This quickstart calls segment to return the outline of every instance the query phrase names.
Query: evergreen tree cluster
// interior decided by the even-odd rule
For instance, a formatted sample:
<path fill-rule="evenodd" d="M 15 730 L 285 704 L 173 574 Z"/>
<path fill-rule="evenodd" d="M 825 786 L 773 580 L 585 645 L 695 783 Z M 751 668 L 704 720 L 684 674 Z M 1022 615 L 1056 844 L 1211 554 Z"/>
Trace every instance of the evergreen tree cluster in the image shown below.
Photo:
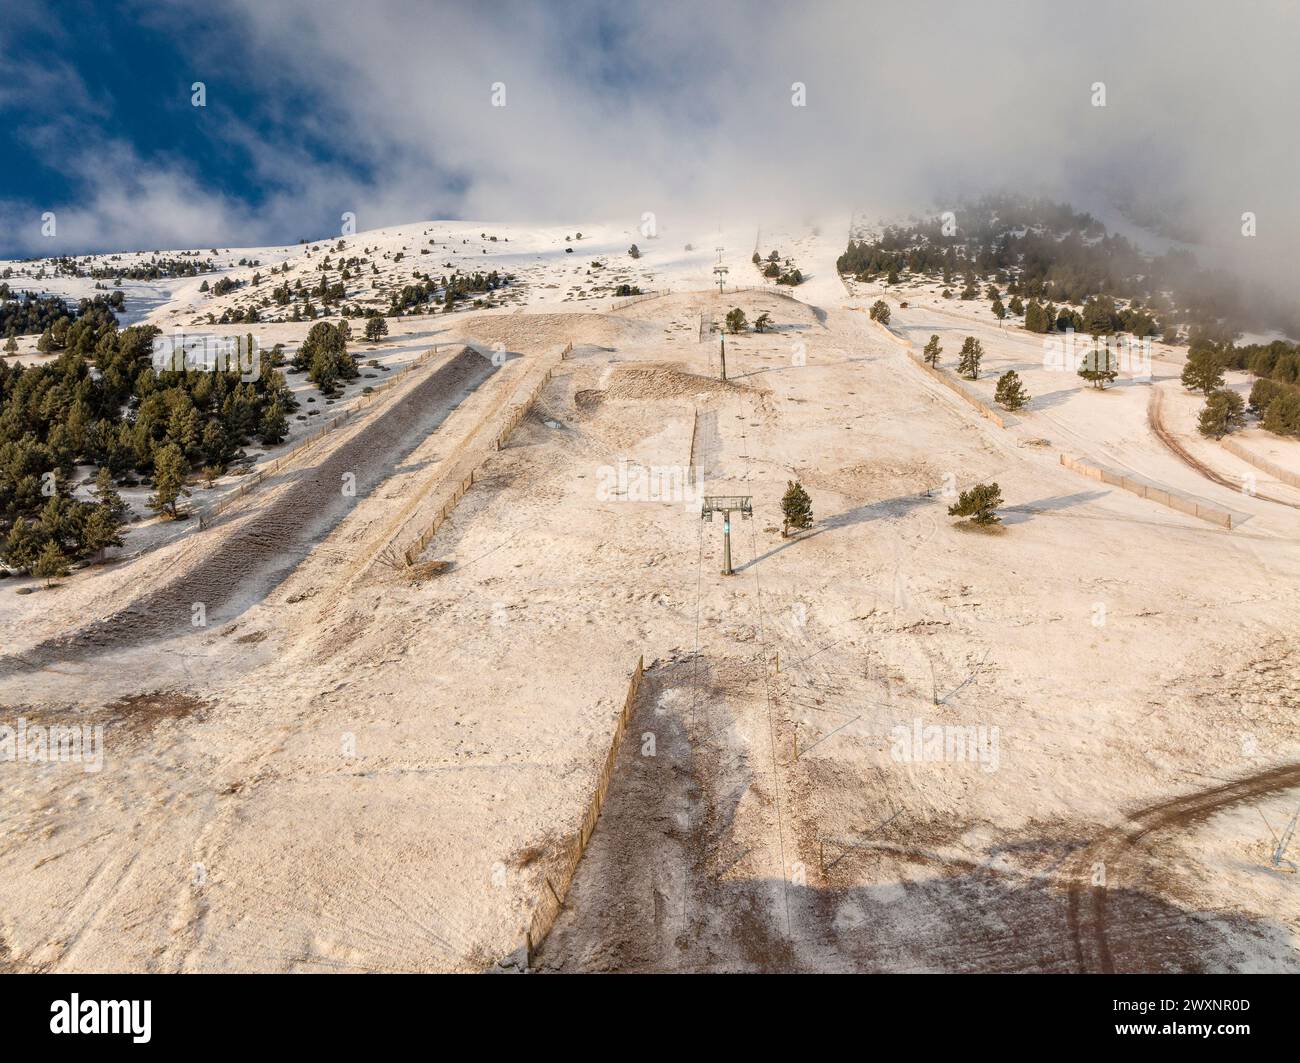
<path fill-rule="evenodd" d="M 347 350 L 347 342 L 350 337 L 350 329 L 345 322 L 336 326 L 328 322 L 318 322 L 311 327 L 303 343 L 293 358 L 292 366 L 295 371 L 306 371 L 310 380 L 323 392 L 329 394 L 336 390 L 339 383 L 358 377 L 359 373 L 353 357 Z"/>
<path fill-rule="evenodd" d="M 390 296 L 389 316 L 395 316 L 411 309 L 434 303 L 441 302 L 445 311 L 450 311 L 458 300 L 497 290 L 508 282 L 495 269 L 486 274 L 479 272 L 469 275 L 455 273 L 434 278 L 426 273 L 420 282 L 404 287 Z"/>
<path fill-rule="evenodd" d="M 851 240 L 837 264 L 839 271 L 868 282 L 883 277 L 896 284 L 903 270 L 917 277 L 940 278 L 947 287 L 963 277 L 962 299 L 977 299 L 980 279 L 996 278 L 1008 285 L 1006 294 L 1025 307 L 1027 329 L 1038 332 L 1067 327 L 1093 334 L 1127 331 L 1139 336 L 1162 335 L 1168 342 L 1178 338 L 1180 321 L 1229 340 L 1251 308 L 1238 284 L 1220 271 L 1202 269 L 1190 253 L 1176 249 L 1154 257 L 1142 253 L 1123 236 L 1107 234 L 1104 225 L 1092 217 L 1048 200 L 997 196 L 966 204 L 955 213 L 959 224 L 946 226 L 940 216 L 885 228 L 878 238 Z M 1082 305 L 1081 321 L 1058 325 L 1059 315 L 1049 312 L 1047 303 Z M 995 290 L 989 300 L 1002 302 Z"/>
<path fill-rule="evenodd" d="M 1250 394 L 1249 406 L 1260 418 L 1261 427 L 1278 435 L 1300 437 L 1300 388 L 1263 377 L 1255 381 Z"/>
<path fill-rule="evenodd" d="M 271 446 L 287 436 L 287 415 L 298 406 L 271 357 L 264 353 L 258 380 L 242 381 L 238 372 L 155 370 L 152 357 L 155 326 L 135 326 L 120 331 L 113 319 L 89 314 L 75 320 L 63 333 L 60 357 L 43 365 L 23 366 L 0 359 L 0 540 L 6 544 L 20 521 L 24 523 L 12 550 L 6 545 L 0 559 L 26 568 L 32 548 L 33 527 L 46 539 L 54 539 L 68 558 L 82 557 L 102 547 L 102 517 L 92 524 L 85 504 L 71 497 L 71 484 L 77 465 L 93 464 L 113 482 L 134 482 L 134 477 L 153 475 L 160 450 L 175 446 L 183 462 L 224 468 L 253 438 Z"/>
<path fill-rule="evenodd" d="M 765 278 L 775 280 L 777 284 L 796 286 L 802 283 L 804 278 L 801 272 L 789 257 L 782 258 L 781 254 L 773 249 L 765 259 L 761 259 L 756 251 L 752 260 Z"/>
<path fill-rule="evenodd" d="M 52 270 L 57 274 L 101 280 L 153 280 L 168 278 L 190 277 L 213 271 L 217 268 L 211 260 L 198 260 L 196 252 L 188 256 L 183 251 L 176 257 L 159 258 L 156 253 L 149 261 L 128 266 L 112 265 L 122 260 L 119 254 L 98 261 L 108 261 L 108 265 L 99 265 L 94 258 L 88 257 L 79 262 L 74 258 L 65 256 L 53 260 Z"/>
<path fill-rule="evenodd" d="M 16 297 L 10 292 L 8 284 L 0 282 L 0 334 L 7 337 L 30 334 L 50 334 L 50 339 L 38 349 L 52 351 L 62 350 L 68 331 L 75 321 L 86 321 L 93 326 L 116 321 L 114 310 L 120 310 L 125 306 L 122 292 L 114 292 L 109 296 L 98 295 L 79 301 L 75 309 L 59 296 L 37 294 L 28 290 Z"/>
<path fill-rule="evenodd" d="M 1232 400 L 1216 397 L 1223 389 L 1225 371 L 1229 369 L 1248 372 L 1256 377 L 1250 393 L 1249 410 L 1258 417 L 1261 428 L 1279 435 L 1300 438 L 1300 346 L 1281 340 L 1265 344 L 1235 345 L 1231 343 L 1217 343 L 1199 334 L 1194 337 L 1181 377 L 1184 386 L 1204 393 L 1208 403 L 1201 415 L 1210 430 L 1204 433 L 1211 435 L 1237 427 L 1236 422 L 1224 422 L 1224 409 Z"/>

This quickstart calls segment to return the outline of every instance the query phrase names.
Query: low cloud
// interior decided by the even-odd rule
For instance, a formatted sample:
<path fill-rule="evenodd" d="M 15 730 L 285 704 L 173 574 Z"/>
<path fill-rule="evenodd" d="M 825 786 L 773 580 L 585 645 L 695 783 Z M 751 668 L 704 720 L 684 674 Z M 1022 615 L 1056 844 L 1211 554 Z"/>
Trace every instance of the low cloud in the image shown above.
<path fill-rule="evenodd" d="M 1292 53 L 1300 11 L 1282 4 L 1224 5 L 1196 0 L 1141 5 L 1037 3 L 871 5 L 665 2 L 653 5 L 479 3 L 436 8 L 409 0 L 354 4 L 308 0 L 238 0 L 204 30 L 177 4 L 145 6 L 145 17 L 170 30 L 200 79 L 207 69 L 255 85 L 268 113 L 291 97 L 299 110 L 259 124 L 222 110 L 219 87 L 209 93 L 221 133 L 253 158 L 258 201 L 208 186 L 199 167 L 158 166 L 110 139 L 93 167 L 73 158 L 84 202 L 64 204 L 59 231 L 87 247 L 282 243 L 332 232 L 342 211 L 354 211 L 362 228 L 450 215 L 488 220 L 574 222 L 656 213 L 662 227 L 682 218 L 747 221 L 952 206 L 962 195 L 997 189 L 1049 194 L 1098 211 L 1119 204 L 1199 242 L 1246 276 L 1273 277 L 1287 266 L 1300 224 L 1292 177 L 1299 153 L 1291 109 L 1300 81 Z M 1240 235 L 1245 211 L 1257 215 L 1258 237 Z M 504 85 L 505 107 L 492 106 L 495 83 Z M 805 88 L 806 106 L 793 106 L 797 82 Z M 322 142 L 338 148 L 338 156 L 320 159 Z M 1105 106 L 1095 106 L 1097 83 L 1105 84 Z"/>

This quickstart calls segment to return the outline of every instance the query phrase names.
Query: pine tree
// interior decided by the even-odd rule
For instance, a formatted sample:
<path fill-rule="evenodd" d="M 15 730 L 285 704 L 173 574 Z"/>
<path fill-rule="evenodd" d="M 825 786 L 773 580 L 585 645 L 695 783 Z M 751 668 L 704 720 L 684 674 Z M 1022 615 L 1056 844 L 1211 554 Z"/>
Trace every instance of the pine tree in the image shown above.
<path fill-rule="evenodd" d="M 992 311 L 999 321 L 1004 320 L 1007 315 L 1007 310 L 1000 298 L 995 298 L 992 303 Z"/>
<path fill-rule="evenodd" d="M 976 525 L 987 526 L 1001 522 L 995 510 L 1003 503 L 999 485 L 995 482 L 990 484 L 976 484 L 970 490 L 961 492 L 957 502 L 948 508 L 948 514 L 954 516 L 968 518 Z"/>
<path fill-rule="evenodd" d="M 1218 355 L 1214 350 L 1202 347 L 1190 351 L 1181 375 L 1181 383 L 1191 390 L 1198 390 L 1208 397 L 1213 392 L 1221 388 L 1224 381 L 1224 367 Z"/>
<path fill-rule="evenodd" d="M 1198 418 L 1198 431 L 1205 436 L 1219 439 L 1231 431 L 1243 426 L 1245 422 L 1244 404 L 1239 394 L 1232 390 L 1220 389 L 1210 394 Z"/>
<path fill-rule="evenodd" d="M 1117 359 L 1109 347 L 1104 344 L 1096 344 L 1085 351 L 1077 371 L 1079 376 L 1089 382 L 1098 390 L 1102 390 L 1118 376 Z"/>
<path fill-rule="evenodd" d="M 1007 409 L 1013 411 L 1021 409 L 1029 400 L 1030 396 L 1026 392 L 1018 375 L 1014 370 L 1009 370 L 999 377 L 995 391 L 995 401 Z"/>
<path fill-rule="evenodd" d="M 151 510 L 175 520 L 180 516 L 178 501 L 181 496 L 188 497 L 192 494 L 184 485 L 189 469 L 184 456 L 176 445 L 170 443 L 159 450 L 154 460 L 154 494 L 147 499 L 146 504 Z"/>
<path fill-rule="evenodd" d="M 771 318 L 769 312 L 761 312 L 754 322 L 754 332 L 763 333 L 772 327 Z"/>
<path fill-rule="evenodd" d="M 1025 330 L 1036 333 L 1047 333 L 1050 324 L 1048 315 L 1043 306 L 1036 300 L 1031 300 L 1025 311 Z"/>
<path fill-rule="evenodd" d="M 1288 389 L 1270 401 L 1261 423 L 1264 429 L 1273 433 L 1285 436 L 1300 436 L 1300 393 Z"/>
<path fill-rule="evenodd" d="M 983 354 L 982 345 L 979 340 L 967 335 L 960 352 L 958 370 L 960 374 L 972 380 L 977 379 Z"/>
<path fill-rule="evenodd" d="M 272 446 L 283 442 L 288 433 L 288 426 L 284 411 L 277 398 L 267 408 L 264 414 L 259 428 L 259 432 L 263 445 Z"/>
<path fill-rule="evenodd" d="M 1008 305 L 1008 309 L 1012 315 L 1020 316 L 1025 313 L 1025 308 L 1022 300 L 1019 295 L 1013 295 Z"/>
<path fill-rule="evenodd" d="M 877 321 L 883 325 L 888 325 L 891 314 L 889 307 L 883 300 L 877 300 L 872 305 L 869 311 L 869 316 L 871 320 Z"/>
<path fill-rule="evenodd" d="M 929 340 L 924 347 L 923 352 L 924 361 L 932 366 L 937 367 L 939 357 L 942 351 L 938 334 L 932 334 Z"/>
<path fill-rule="evenodd" d="M 812 505 L 810 497 L 799 481 L 789 481 L 781 502 L 783 517 L 782 536 L 788 537 L 790 529 L 803 530 L 811 527 L 813 522 Z"/>
<path fill-rule="evenodd" d="M 1114 331 L 1115 306 L 1113 301 L 1108 297 L 1102 297 L 1094 296 L 1087 301 L 1083 310 L 1083 320 L 1084 330 L 1093 336 L 1106 335 Z"/>
<path fill-rule="evenodd" d="M 3 558 L 8 565 L 18 569 L 29 569 L 35 562 L 45 542 L 45 537 L 37 525 L 20 515 L 13 523 L 5 540 L 3 548 Z"/>
<path fill-rule="evenodd" d="M 108 547 L 113 546 L 119 547 L 124 543 L 120 533 L 121 522 L 114 518 L 110 510 L 98 505 L 93 507 L 87 515 L 81 529 L 81 547 L 86 554 L 96 555 Z"/>
<path fill-rule="evenodd" d="M 200 440 L 200 420 L 197 412 L 186 393 L 180 392 L 180 398 L 173 406 L 167 430 L 166 441 L 178 445 L 185 454 L 195 453 Z"/>
<path fill-rule="evenodd" d="M 367 341 L 373 343 L 379 342 L 382 338 L 388 334 L 388 328 L 385 317 L 379 316 L 374 316 L 368 318 L 365 325 L 364 334 Z"/>
<path fill-rule="evenodd" d="M 202 442 L 202 452 L 208 464 L 220 470 L 224 469 L 232 456 L 234 448 L 231 442 L 230 436 L 221 420 L 217 419 L 209 422 L 204 430 Z"/>
<path fill-rule="evenodd" d="M 743 332 L 747 329 L 747 319 L 742 309 L 738 308 L 734 308 L 727 313 L 725 320 L 726 327 L 729 332 L 736 334 Z"/>
<path fill-rule="evenodd" d="M 8 337 L 4 346 L 4 352 L 9 355 L 17 354 L 18 348 L 16 338 L 12 335 Z"/>
<path fill-rule="evenodd" d="M 31 572 L 34 576 L 44 579 L 47 587 L 53 586 L 53 580 L 68 575 L 67 559 L 55 541 L 51 540 L 46 542 L 40 553 L 31 567 Z"/>
<path fill-rule="evenodd" d="M 110 469 L 101 467 L 97 472 L 94 490 L 97 508 L 102 509 L 119 526 L 127 521 L 130 515 L 130 508 L 117 492 Z"/>

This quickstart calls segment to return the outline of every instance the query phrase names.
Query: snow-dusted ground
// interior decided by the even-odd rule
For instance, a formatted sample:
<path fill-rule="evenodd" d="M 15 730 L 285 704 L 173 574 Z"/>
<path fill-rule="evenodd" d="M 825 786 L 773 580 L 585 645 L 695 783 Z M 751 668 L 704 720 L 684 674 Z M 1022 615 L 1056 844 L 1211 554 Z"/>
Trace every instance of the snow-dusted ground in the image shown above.
<path fill-rule="evenodd" d="M 985 306 L 843 284 L 833 270 L 848 226 L 837 223 L 658 236 L 584 226 L 583 248 L 564 254 L 563 231 L 434 222 L 348 238 L 349 245 L 414 248 L 427 229 L 441 241 L 495 233 L 498 243 L 458 245 L 525 278 L 518 306 L 401 320 L 382 349 L 409 359 L 425 343 L 465 339 L 522 356 L 474 389 L 427 437 L 391 441 L 365 416 L 322 449 L 395 446 L 392 470 L 281 579 L 248 579 L 211 625 L 100 652 L 59 661 L 51 640 L 212 562 L 225 540 L 306 473 L 297 470 L 249 497 L 247 515 L 127 564 L 79 572 L 56 591 L 16 596 L 0 583 L 0 645 L 50 663 L 0 674 L 2 715 L 107 721 L 105 770 L 0 763 L 0 813 L 11 827 L 0 850 L 0 961 L 25 969 L 478 969 L 511 952 L 582 814 L 638 656 L 650 676 L 609 803 L 543 964 L 561 968 L 1076 969 L 1102 933 L 1122 968 L 1297 969 L 1300 910 L 1294 879 L 1265 868 L 1273 838 L 1300 797 L 1294 782 L 1198 816 L 1175 817 L 1134 846 L 1107 849 L 1108 832 L 1141 808 L 1300 760 L 1299 510 L 1222 486 L 1178 458 L 1150 430 L 1147 386 L 1092 392 L 1078 377 L 1042 369 L 1042 338 L 996 324 Z M 421 583 L 358 568 L 407 501 L 451 469 L 524 379 L 569 340 L 575 347 L 505 449 L 487 457 L 479 478 L 423 556 L 452 566 Z M 950 369 L 963 335 L 980 335 L 987 355 L 980 389 L 1013 364 L 1035 398 L 1014 429 L 997 429 L 916 368 L 864 312 L 880 294 L 894 307 L 893 328 L 919 344 L 939 332 Z M 703 469 L 709 494 L 751 493 L 756 515 L 734 529 L 734 577 L 718 575 L 720 525 L 701 523 L 695 498 L 641 503 L 599 490 L 622 459 L 632 468 Z M 1122 466 L 1243 514 L 1231 533 L 1061 468 L 1059 451 Z M 998 728 L 997 763 L 901 762 L 894 728 L 928 725 Z M 677 292 L 609 313 L 609 299 L 564 301 L 592 258 L 620 253 L 635 239 L 645 255 L 617 263 L 638 285 Z M 1242 464 L 1189 431 L 1196 404 L 1177 387 L 1180 352 L 1157 351 L 1166 427 L 1228 477 Z M 709 291 L 719 244 L 733 284 L 758 284 L 754 244 L 790 256 L 809 278 L 795 296 Z M 1006 499 L 1003 530 L 986 535 L 953 525 L 943 488 L 997 479 Z M 717 334 L 698 335 L 733 306 L 773 315 L 777 331 L 727 338 L 729 387 L 719 385 Z M 1109 926 L 1071 922 L 1069 893 L 1095 875 L 1094 855 L 1109 868 Z M 810 490 L 817 524 L 797 540 L 780 537 L 778 498 L 794 477 Z M 150 314 L 188 326 L 207 297 Z M 271 335 L 305 335 L 304 323 L 254 327 Z"/>

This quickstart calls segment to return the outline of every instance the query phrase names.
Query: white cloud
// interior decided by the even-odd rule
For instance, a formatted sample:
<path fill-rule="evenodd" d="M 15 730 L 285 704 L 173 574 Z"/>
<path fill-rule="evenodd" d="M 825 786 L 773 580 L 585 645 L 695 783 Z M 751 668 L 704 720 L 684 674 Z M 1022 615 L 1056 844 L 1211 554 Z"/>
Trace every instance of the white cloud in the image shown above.
<path fill-rule="evenodd" d="M 354 4 L 314 0 L 240 0 L 216 34 L 190 33 L 183 9 L 161 4 L 151 17 L 174 28 L 199 78 L 210 69 L 210 117 L 249 152 L 269 193 L 255 211 L 206 188 L 198 173 L 179 166 L 143 173 L 119 147 L 74 218 L 79 231 L 131 245 L 279 242 L 317 235 L 348 209 L 367 227 L 448 214 L 508 220 L 634 219 L 651 209 L 669 226 L 675 214 L 732 220 L 947 203 L 967 191 L 1006 187 L 1071 197 L 1086 208 L 1110 194 L 1138 203 L 1174 206 L 1185 223 L 1242 269 L 1264 271 L 1288 261 L 1300 224 L 1292 177 L 1299 154 L 1290 109 L 1300 87 L 1300 68 L 1291 53 L 1300 12 L 1280 5 L 1227 6 L 1203 0 L 1145 4 L 990 3 L 981 5 L 727 2 L 638 5 L 483 3 L 434 7 L 408 0 Z M 219 75 L 254 78 L 268 101 L 308 99 L 305 111 L 279 115 L 282 127 L 329 139 L 368 161 L 373 176 L 316 160 L 301 144 L 261 141 L 250 124 L 222 109 Z M 1260 237 L 1246 242 L 1238 233 L 1243 210 L 1257 212 Z M 807 107 L 791 107 L 791 82 L 807 85 Z M 491 107 L 492 82 L 506 83 L 507 107 Z M 1107 107 L 1091 106 L 1091 85 L 1106 82 Z"/>

